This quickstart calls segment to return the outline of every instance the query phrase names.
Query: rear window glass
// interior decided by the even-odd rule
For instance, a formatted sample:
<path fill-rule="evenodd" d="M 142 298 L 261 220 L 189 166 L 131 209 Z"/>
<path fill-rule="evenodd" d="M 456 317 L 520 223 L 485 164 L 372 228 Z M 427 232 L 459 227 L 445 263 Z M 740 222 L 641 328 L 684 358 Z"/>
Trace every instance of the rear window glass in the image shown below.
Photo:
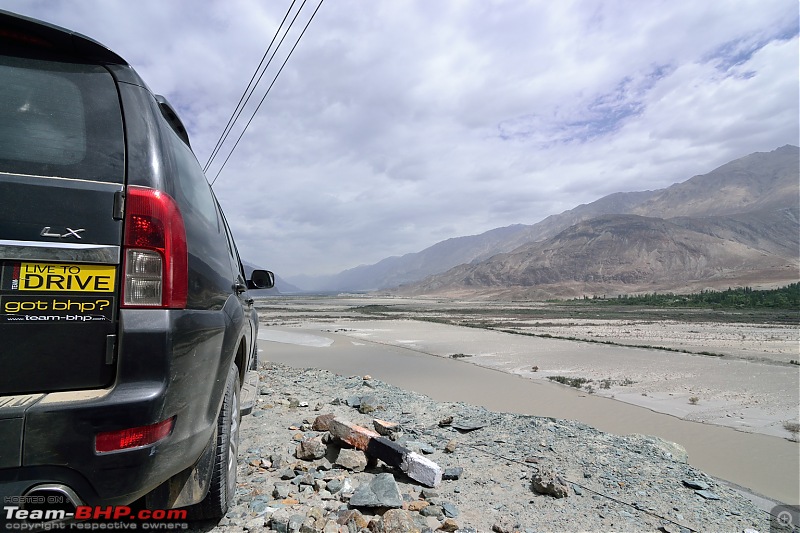
<path fill-rule="evenodd" d="M 0 55 L 0 167 L 0 172 L 32 175 L 65 177 L 98 181 L 122 183 L 124 178 L 124 141 L 120 106 L 114 81 L 109 72 L 101 66 Z"/>

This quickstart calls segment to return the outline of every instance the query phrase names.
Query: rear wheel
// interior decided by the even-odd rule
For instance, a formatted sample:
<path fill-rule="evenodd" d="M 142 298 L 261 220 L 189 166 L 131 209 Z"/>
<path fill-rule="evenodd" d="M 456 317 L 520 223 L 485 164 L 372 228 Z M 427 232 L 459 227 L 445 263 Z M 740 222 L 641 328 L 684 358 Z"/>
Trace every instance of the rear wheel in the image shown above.
<path fill-rule="evenodd" d="M 240 416 L 239 402 L 240 382 L 237 366 L 233 365 L 227 375 L 225 394 L 217 422 L 217 432 L 212 476 L 208 493 L 202 502 L 196 505 L 194 511 L 198 518 L 209 519 L 218 519 L 224 516 L 233 503 L 236 487 Z"/>

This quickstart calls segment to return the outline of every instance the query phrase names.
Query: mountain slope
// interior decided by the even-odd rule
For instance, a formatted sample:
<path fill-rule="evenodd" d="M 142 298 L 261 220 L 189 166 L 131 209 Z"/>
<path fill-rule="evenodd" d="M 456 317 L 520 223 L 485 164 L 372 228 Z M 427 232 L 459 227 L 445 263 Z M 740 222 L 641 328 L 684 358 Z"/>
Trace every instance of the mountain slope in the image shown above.
<path fill-rule="evenodd" d="M 798 280 L 798 209 L 774 212 L 763 216 L 766 221 L 747 215 L 698 220 L 684 217 L 673 221 L 635 215 L 607 215 L 576 224 L 551 239 L 522 246 L 510 253 L 500 254 L 478 264 L 460 266 L 402 289 L 403 294 L 494 292 L 511 288 L 524 289 L 534 287 L 543 292 L 555 295 L 581 294 L 588 292 L 618 293 L 648 290 L 684 290 L 698 284 L 702 287 L 725 287 L 749 279 L 774 282 Z"/>
<path fill-rule="evenodd" d="M 796 206 L 798 202 L 798 186 L 800 170 L 800 148 L 788 145 L 767 153 L 754 153 L 726 164 L 705 175 L 696 176 L 684 182 L 670 186 L 633 209 L 631 213 L 646 216 L 665 218 L 684 216 L 715 216 Z"/>
<path fill-rule="evenodd" d="M 660 190 L 652 191 L 614 193 L 591 203 L 581 205 L 557 215 L 552 215 L 534 225 L 516 225 L 494 229 L 479 235 L 448 239 L 419 252 L 387 258 L 373 265 L 364 265 L 322 278 L 289 278 L 296 284 L 311 290 L 377 290 L 414 282 L 463 264 L 478 263 L 499 253 L 508 253 L 521 246 L 553 237 L 571 226 L 600 216 L 632 214 L 658 218 L 719 216 L 756 211 L 767 213 L 782 208 L 796 208 L 800 194 L 800 148 L 788 145 L 766 153 L 755 153 L 728 163 L 710 172 Z"/>

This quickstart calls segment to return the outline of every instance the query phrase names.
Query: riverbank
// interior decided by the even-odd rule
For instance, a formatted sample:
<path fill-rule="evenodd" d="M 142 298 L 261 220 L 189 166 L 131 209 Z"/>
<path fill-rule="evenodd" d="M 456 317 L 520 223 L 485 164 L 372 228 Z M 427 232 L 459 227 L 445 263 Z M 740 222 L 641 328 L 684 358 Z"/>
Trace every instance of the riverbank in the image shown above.
<path fill-rule="evenodd" d="M 496 412 L 459 402 L 441 402 L 364 375 L 341 376 L 315 368 L 293 368 L 282 364 L 262 363 L 261 394 L 254 413 L 242 420 L 238 487 L 235 504 L 219 523 L 199 525 L 193 530 L 232 533 L 257 530 L 342 532 L 367 530 L 394 533 L 414 531 L 511 532 L 520 531 L 770 531 L 770 516 L 732 489 L 685 462 L 681 448 L 657 438 L 639 435 L 617 436 L 574 421 Z M 388 435 L 395 445 L 415 452 L 442 471 L 445 479 L 432 488 L 408 478 L 401 470 L 368 458 L 330 435 L 319 421 L 327 415 L 367 428 L 374 428 L 374 419 L 382 419 Z M 295 348 L 333 354 L 327 348 L 283 344 Z M 277 343 L 265 342 L 274 353 L 282 352 Z M 456 363 L 483 373 L 502 374 Z M 423 355 L 410 357 L 452 363 Z M 541 482 L 552 479 L 554 488 Z"/>
<path fill-rule="evenodd" d="M 267 359 L 323 368 L 342 373 L 368 372 L 401 387 L 431 395 L 438 400 L 466 401 L 498 410 L 580 420 L 608 432 L 654 434 L 686 445 L 693 465 L 757 492 L 789 503 L 798 501 L 798 445 L 787 440 L 793 436 L 781 423 L 797 413 L 797 369 L 786 364 L 748 360 L 738 357 L 718 358 L 667 351 L 623 347 L 536 337 L 412 320 L 363 320 L 363 314 L 352 312 L 352 306 L 376 303 L 374 299 L 350 299 L 342 301 L 304 300 L 290 308 L 262 310 L 262 335 L 289 335 L 273 345 L 262 343 Z M 594 380 L 594 394 L 551 383 L 545 376 L 577 376 Z M 736 428 L 737 432 L 727 432 L 708 424 L 688 423 L 699 420 Z M 743 437 L 742 429 L 776 435 Z M 696 332 L 704 327 L 703 323 L 692 326 Z M 694 395 L 700 400 L 694 405 L 689 402 Z M 513 378 L 515 373 L 528 379 Z"/>

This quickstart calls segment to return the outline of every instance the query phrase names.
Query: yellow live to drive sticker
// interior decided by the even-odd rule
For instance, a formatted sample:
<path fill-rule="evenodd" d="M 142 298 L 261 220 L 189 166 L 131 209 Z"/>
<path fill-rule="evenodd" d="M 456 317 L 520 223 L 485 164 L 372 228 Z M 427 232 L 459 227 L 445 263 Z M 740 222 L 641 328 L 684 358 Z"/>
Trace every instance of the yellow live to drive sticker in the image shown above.
<path fill-rule="evenodd" d="M 22 291 L 71 292 L 111 292 L 115 291 L 116 267 L 111 265 L 66 264 L 46 263 L 31 263 L 21 262 L 18 267 L 17 285 L 14 289 Z"/>

